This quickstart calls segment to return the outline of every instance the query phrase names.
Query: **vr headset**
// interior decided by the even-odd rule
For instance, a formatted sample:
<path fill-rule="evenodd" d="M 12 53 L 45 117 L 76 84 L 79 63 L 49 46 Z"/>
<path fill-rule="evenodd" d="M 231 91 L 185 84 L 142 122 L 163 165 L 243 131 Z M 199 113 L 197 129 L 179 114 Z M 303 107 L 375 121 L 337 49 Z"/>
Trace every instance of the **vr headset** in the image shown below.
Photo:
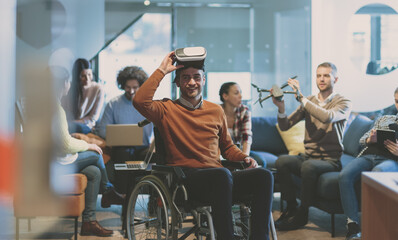
<path fill-rule="evenodd" d="M 183 64 L 187 62 L 197 62 L 204 61 L 206 57 L 207 53 L 206 54 L 206 49 L 202 47 L 188 47 L 184 48 L 180 48 L 175 50 L 175 54 L 177 62 Z"/>
<path fill-rule="evenodd" d="M 176 73 L 176 77 L 174 80 L 175 83 L 177 79 L 177 77 L 181 71 L 182 70 L 191 67 L 205 71 L 204 62 L 207 55 L 206 49 L 203 47 L 187 47 L 185 48 L 179 48 L 175 50 L 175 58 L 177 65 L 183 65 L 184 67 L 177 70 Z"/>

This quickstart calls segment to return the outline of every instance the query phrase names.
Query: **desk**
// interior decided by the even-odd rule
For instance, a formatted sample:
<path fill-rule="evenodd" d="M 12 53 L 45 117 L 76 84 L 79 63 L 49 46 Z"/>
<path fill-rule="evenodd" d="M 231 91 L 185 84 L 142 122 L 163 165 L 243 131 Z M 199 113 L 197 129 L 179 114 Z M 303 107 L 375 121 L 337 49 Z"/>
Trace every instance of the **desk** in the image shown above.
<path fill-rule="evenodd" d="M 362 240 L 374 240 L 378 239 L 387 240 L 394 240 L 398 239 L 398 173 L 391 173 L 383 172 L 385 173 L 373 172 L 364 172 L 362 175 Z"/>

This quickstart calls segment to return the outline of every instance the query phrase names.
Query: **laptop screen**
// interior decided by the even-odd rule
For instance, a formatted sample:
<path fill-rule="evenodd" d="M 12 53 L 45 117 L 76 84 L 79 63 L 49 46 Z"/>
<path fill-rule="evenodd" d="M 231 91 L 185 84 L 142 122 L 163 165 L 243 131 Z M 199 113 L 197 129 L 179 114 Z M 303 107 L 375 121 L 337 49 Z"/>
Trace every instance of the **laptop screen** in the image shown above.
<path fill-rule="evenodd" d="M 139 146 L 143 145 L 143 128 L 138 126 L 137 124 L 111 124 L 106 126 L 106 145 L 109 146 Z"/>

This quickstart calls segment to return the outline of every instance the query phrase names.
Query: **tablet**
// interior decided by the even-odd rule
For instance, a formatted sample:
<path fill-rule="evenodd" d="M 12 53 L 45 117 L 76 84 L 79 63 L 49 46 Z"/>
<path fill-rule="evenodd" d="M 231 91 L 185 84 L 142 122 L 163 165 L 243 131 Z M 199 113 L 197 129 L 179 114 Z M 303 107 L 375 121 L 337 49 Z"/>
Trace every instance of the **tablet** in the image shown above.
<path fill-rule="evenodd" d="M 388 139 L 395 143 L 396 139 L 396 134 L 394 130 L 377 130 L 377 143 L 380 145 L 384 146 L 384 141 Z"/>

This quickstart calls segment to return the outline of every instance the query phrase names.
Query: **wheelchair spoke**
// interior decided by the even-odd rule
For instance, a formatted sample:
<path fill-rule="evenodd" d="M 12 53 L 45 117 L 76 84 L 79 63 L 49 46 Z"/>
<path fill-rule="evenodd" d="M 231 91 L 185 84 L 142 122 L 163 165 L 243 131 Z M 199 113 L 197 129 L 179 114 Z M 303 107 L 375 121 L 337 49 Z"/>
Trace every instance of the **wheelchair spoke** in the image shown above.
<path fill-rule="evenodd" d="M 150 175 L 137 184 L 130 197 L 127 212 L 127 235 L 130 240 L 168 240 L 172 239 L 171 233 L 175 223 L 172 216 L 176 214 L 168 208 L 171 206 L 170 196 L 165 193 L 165 188 L 158 178 Z M 149 181 L 144 181 L 146 179 Z"/>

